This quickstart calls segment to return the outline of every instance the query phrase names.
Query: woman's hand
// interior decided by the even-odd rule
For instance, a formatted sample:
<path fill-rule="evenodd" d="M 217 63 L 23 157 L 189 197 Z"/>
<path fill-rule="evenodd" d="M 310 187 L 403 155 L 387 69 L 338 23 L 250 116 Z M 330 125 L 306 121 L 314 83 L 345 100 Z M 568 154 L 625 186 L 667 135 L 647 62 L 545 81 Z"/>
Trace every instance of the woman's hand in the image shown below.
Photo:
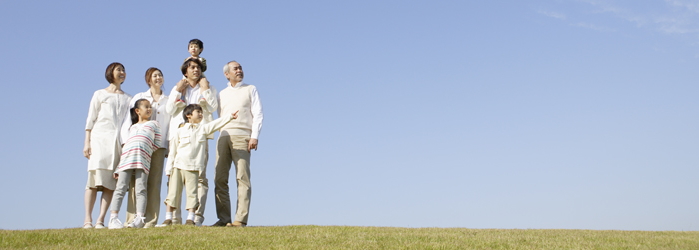
<path fill-rule="evenodd" d="M 237 119 L 238 117 L 238 115 L 237 115 L 239 111 L 237 111 L 232 114 L 232 119 Z"/>
<path fill-rule="evenodd" d="M 84 156 L 88 159 L 90 159 L 91 152 L 91 148 L 89 144 L 86 144 L 83 151 Z"/>
<path fill-rule="evenodd" d="M 90 141 L 91 135 L 91 129 L 86 129 L 85 137 L 83 155 L 88 159 L 90 159 L 91 151 Z"/>

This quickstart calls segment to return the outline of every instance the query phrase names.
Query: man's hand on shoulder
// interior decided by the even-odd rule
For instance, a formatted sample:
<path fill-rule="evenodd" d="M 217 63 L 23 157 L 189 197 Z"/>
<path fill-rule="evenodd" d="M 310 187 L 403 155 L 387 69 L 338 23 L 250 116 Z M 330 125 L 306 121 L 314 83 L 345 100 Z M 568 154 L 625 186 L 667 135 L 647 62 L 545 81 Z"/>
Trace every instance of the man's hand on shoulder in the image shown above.
<path fill-rule="evenodd" d="M 187 84 L 187 82 L 184 78 L 177 83 L 175 88 L 177 92 L 183 93 L 185 92 Z"/>

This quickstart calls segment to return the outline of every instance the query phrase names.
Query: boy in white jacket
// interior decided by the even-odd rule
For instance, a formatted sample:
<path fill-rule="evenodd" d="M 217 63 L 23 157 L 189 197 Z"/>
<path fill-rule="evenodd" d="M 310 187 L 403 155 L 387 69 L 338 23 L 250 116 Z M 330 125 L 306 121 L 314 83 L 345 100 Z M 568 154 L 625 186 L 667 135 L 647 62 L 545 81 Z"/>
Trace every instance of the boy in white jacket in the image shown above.
<path fill-rule="evenodd" d="M 185 186 L 186 198 L 186 208 L 189 212 L 185 225 L 195 225 L 194 221 L 195 211 L 200 205 L 198 200 L 197 187 L 200 171 L 204 169 L 204 165 L 206 160 L 206 149 L 207 137 L 215 132 L 232 120 L 237 118 L 237 111 L 229 116 L 221 117 L 209 123 L 201 124 L 203 117 L 203 111 L 201 106 L 197 104 L 189 104 L 182 112 L 183 116 L 188 122 L 184 124 L 178 129 L 175 137 L 171 144 L 166 173 L 170 177 L 167 197 L 165 201 L 166 206 L 166 216 L 162 226 L 168 226 L 172 224 L 172 213 L 178 204 L 174 202 L 180 200 L 183 186 Z"/>

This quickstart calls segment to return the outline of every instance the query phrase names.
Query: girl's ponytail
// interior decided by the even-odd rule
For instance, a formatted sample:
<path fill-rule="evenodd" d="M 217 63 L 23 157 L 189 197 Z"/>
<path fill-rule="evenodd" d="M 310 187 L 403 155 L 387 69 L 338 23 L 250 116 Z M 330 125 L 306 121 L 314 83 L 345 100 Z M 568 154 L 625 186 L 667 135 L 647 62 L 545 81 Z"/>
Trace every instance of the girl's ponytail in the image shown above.
<path fill-rule="evenodd" d="M 138 103 L 137 101 L 136 103 L 136 107 L 133 107 L 130 110 L 131 119 L 132 125 L 138 123 L 139 119 L 138 115 L 136 114 L 136 110 Z"/>

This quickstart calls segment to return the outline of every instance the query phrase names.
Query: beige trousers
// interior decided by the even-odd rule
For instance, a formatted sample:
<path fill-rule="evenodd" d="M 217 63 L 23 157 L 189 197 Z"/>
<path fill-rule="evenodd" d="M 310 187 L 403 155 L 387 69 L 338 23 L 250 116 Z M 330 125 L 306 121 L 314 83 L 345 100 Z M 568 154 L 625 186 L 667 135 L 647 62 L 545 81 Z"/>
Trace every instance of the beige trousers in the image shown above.
<path fill-rule="evenodd" d="M 183 187 L 185 185 L 186 200 L 186 204 L 185 208 L 186 210 L 199 208 L 199 204 L 197 192 L 197 187 L 199 172 L 197 171 L 192 171 L 182 170 L 174 167 L 172 173 L 170 177 L 167 197 L 165 201 L 165 204 L 172 207 L 178 208 L 179 204 L 174 201 L 181 201 L 181 195 Z"/>
<path fill-rule="evenodd" d="M 229 173 L 231 169 L 231 164 L 234 164 L 236 177 L 237 191 L 236 213 L 234 220 L 240 222 L 247 224 L 250 204 L 251 191 L 250 174 L 250 153 L 247 149 L 250 138 L 249 136 L 237 136 L 232 135 L 228 136 L 219 136 L 217 143 L 215 174 L 214 180 L 215 186 L 215 196 L 217 216 L 220 222 L 227 223 L 231 223 L 231 206 L 228 181 L 229 181 Z"/>
<path fill-rule="evenodd" d="M 208 161 L 208 140 L 205 144 L 205 156 L 206 158 L 202 167 L 202 169 L 199 173 L 199 177 L 197 186 L 198 194 L 199 206 L 195 212 L 196 216 L 194 222 L 203 223 L 204 219 L 204 215 L 208 193 L 208 180 L 206 176 L 206 173 Z M 173 223 L 178 224 L 182 224 L 181 209 L 176 209 L 173 214 Z M 181 199 L 173 200 L 173 203 L 180 207 L 181 203 Z"/>
<path fill-rule="evenodd" d="M 153 152 L 151 159 L 151 164 L 147 182 L 147 197 L 145 215 L 145 222 L 150 228 L 156 225 L 158 220 L 160 209 L 160 201 L 162 178 L 164 167 L 166 149 L 160 148 Z M 131 223 L 136 215 L 135 200 L 136 198 L 134 190 L 135 184 L 133 178 L 132 179 L 129 186 L 129 195 L 127 201 L 127 208 L 126 219 L 127 223 Z"/>

